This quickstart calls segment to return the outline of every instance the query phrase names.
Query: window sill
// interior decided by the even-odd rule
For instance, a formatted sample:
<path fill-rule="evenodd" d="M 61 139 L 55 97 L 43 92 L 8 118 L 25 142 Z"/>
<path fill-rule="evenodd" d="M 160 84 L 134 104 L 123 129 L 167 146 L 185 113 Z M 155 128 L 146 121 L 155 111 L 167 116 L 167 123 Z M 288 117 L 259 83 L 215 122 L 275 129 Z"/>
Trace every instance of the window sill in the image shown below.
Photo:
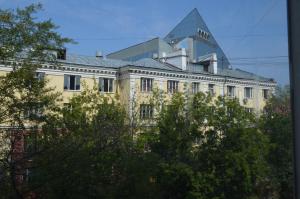
<path fill-rule="evenodd" d="M 64 89 L 64 92 L 81 92 L 81 90 L 72 90 Z"/>
<path fill-rule="evenodd" d="M 114 94 L 116 92 L 103 92 L 99 91 L 101 95 L 102 94 Z"/>

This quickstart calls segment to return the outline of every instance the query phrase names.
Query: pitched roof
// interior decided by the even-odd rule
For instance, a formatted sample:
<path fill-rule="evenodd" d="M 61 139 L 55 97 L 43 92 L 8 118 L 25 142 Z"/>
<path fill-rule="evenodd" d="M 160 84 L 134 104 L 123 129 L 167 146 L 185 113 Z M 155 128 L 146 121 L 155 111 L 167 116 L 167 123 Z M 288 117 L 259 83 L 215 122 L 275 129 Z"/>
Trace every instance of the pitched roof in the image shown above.
<path fill-rule="evenodd" d="M 171 65 L 172 64 L 164 63 L 160 62 L 151 58 L 146 58 L 133 62 L 133 65 L 138 66 L 144 67 L 147 68 L 152 68 L 165 70 L 174 71 L 182 71 L 182 70 L 176 67 Z"/>
<path fill-rule="evenodd" d="M 94 56 L 86 56 L 82 55 L 72 54 L 67 53 L 66 58 L 66 60 L 59 60 L 60 62 L 65 63 L 82 65 L 98 67 L 117 68 L 131 64 L 131 62 L 124 61 L 120 60 L 112 59 L 108 59 L 98 58 Z"/>
<path fill-rule="evenodd" d="M 157 60 L 150 58 L 144 58 L 137 61 L 124 61 L 120 60 L 103 58 L 99 58 L 92 56 L 88 56 L 72 54 L 67 54 L 66 60 L 57 60 L 61 63 L 64 63 L 78 65 L 97 67 L 112 68 L 116 69 L 127 66 L 131 66 L 143 68 L 147 69 L 151 69 L 166 70 L 172 72 L 182 72 L 186 73 L 186 72 L 198 74 L 208 75 L 212 75 L 242 79 L 270 82 L 274 82 L 274 80 L 268 78 L 262 77 L 252 73 L 238 69 L 222 69 L 224 70 L 218 69 L 218 74 L 212 74 L 208 72 L 203 71 L 203 67 L 201 65 L 189 63 L 189 71 L 184 71 L 170 64 L 161 62 Z"/>

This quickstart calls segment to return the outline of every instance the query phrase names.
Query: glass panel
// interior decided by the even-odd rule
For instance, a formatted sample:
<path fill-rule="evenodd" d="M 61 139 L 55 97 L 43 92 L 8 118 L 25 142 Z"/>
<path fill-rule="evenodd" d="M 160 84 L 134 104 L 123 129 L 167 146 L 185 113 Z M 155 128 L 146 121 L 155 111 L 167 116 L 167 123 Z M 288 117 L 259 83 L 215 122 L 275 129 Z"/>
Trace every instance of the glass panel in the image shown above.
<path fill-rule="evenodd" d="M 65 90 L 69 89 L 69 75 L 64 75 L 64 88 Z"/>
<path fill-rule="evenodd" d="M 109 79 L 109 92 L 113 92 L 113 79 Z"/>
<path fill-rule="evenodd" d="M 79 90 L 80 90 L 80 82 L 81 76 L 76 76 L 76 88 L 74 89 Z"/>
<path fill-rule="evenodd" d="M 75 76 L 74 75 L 70 75 L 69 78 L 70 79 L 69 82 L 69 89 L 71 90 L 75 90 Z"/>
<path fill-rule="evenodd" d="M 109 90 L 109 80 L 108 79 L 104 79 L 104 92 L 108 92 Z"/>

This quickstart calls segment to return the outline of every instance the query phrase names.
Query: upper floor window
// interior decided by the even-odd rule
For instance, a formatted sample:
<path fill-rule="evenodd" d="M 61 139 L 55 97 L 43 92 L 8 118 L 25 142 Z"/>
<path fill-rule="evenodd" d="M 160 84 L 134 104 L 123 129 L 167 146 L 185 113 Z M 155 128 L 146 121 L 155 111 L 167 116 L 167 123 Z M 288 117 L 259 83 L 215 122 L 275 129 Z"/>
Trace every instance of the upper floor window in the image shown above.
<path fill-rule="evenodd" d="M 253 88 L 251 87 L 245 87 L 244 90 L 244 98 L 253 98 Z"/>
<path fill-rule="evenodd" d="M 168 79 L 167 84 L 168 93 L 174 93 L 178 92 L 178 83 L 180 82 L 177 81 L 169 80 Z"/>
<path fill-rule="evenodd" d="M 64 75 L 64 89 L 67 90 L 80 90 L 80 80 L 81 76 L 77 75 Z"/>
<path fill-rule="evenodd" d="M 114 79 L 110 78 L 99 78 L 99 91 L 102 92 L 113 92 L 113 83 Z"/>
<path fill-rule="evenodd" d="M 40 81 L 44 79 L 45 73 L 43 72 L 36 72 L 35 74 L 35 78 L 39 80 Z"/>
<path fill-rule="evenodd" d="M 215 94 L 214 87 L 216 85 L 212 84 L 208 84 L 208 92 L 210 95 L 214 95 Z"/>
<path fill-rule="evenodd" d="M 200 90 L 200 83 L 198 82 L 193 82 L 192 85 L 192 93 L 195 94 L 199 92 Z"/>
<path fill-rule="evenodd" d="M 263 88 L 262 93 L 264 99 L 268 99 L 269 97 L 269 90 L 268 89 L 264 89 Z"/>
<path fill-rule="evenodd" d="M 235 86 L 227 86 L 227 96 L 231 97 L 235 97 Z"/>
<path fill-rule="evenodd" d="M 141 104 L 140 107 L 140 118 L 143 119 L 149 119 L 153 118 L 153 105 L 147 104 Z"/>
<path fill-rule="evenodd" d="M 153 83 L 153 79 L 149 78 L 141 78 L 141 91 L 144 92 L 148 92 L 152 91 Z"/>

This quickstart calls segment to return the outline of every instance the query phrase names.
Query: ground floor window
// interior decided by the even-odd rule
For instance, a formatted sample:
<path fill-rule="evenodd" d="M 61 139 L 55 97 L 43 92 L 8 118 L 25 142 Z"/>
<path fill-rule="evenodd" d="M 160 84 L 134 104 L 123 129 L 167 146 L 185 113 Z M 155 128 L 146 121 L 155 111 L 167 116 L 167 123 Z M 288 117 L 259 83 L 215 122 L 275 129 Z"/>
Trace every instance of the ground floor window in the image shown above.
<path fill-rule="evenodd" d="M 198 82 L 193 82 L 192 85 L 192 93 L 195 94 L 199 92 L 200 90 L 200 83 Z"/>
<path fill-rule="evenodd" d="M 147 104 L 141 104 L 140 107 L 140 118 L 143 119 L 149 119 L 153 118 L 153 105 Z"/>

